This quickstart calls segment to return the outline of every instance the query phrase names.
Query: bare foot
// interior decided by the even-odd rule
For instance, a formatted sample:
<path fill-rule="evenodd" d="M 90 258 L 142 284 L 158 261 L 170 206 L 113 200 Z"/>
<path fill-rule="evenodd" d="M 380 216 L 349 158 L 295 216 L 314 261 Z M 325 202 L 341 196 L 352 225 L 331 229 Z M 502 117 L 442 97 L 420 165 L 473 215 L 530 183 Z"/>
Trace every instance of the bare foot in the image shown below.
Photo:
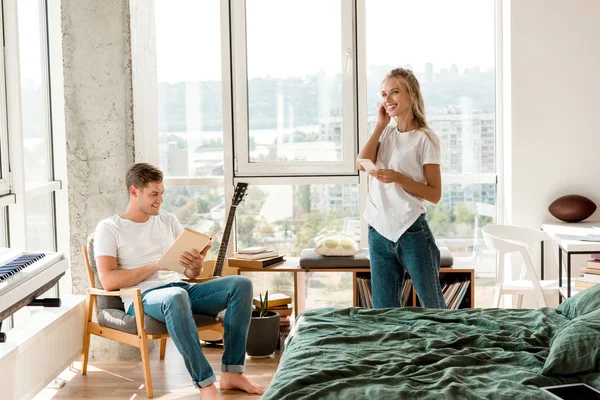
<path fill-rule="evenodd" d="M 214 384 L 210 384 L 212 385 L 206 387 L 200 388 L 201 400 L 223 400 L 223 397 L 222 397 Z"/>
<path fill-rule="evenodd" d="M 219 385 L 222 390 L 228 390 L 237 389 L 242 390 L 248 393 L 264 395 L 265 389 L 253 383 L 240 373 L 226 372 L 221 373 L 221 377 Z"/>

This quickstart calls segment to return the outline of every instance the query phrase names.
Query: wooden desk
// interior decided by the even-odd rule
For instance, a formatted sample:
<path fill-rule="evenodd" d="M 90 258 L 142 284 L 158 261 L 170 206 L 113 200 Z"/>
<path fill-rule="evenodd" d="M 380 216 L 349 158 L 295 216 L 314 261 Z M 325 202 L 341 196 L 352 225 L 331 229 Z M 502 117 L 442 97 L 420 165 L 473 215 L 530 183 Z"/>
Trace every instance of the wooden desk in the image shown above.
<path fill-rule="evenodd" d="M 305 276 L 306 270 L 300 267 L 298 257 L 287 257 L 286 261 L 280 264 L 262 269 L 242 268 L 237 268 L 237 274 L 240 275 L 245 272 L 293 272 L 293 284 L 294 292 L 293 301 L 294 313 L 296 316 L 305 309 L 304 296 L 300 297 L 298 293 L 305 293 Z M 370 272 L 370 268 L 365 267 L 359 268 L 320 268 L 310 269 L 309 273 L 312 272 L 351 272 L 353 277 L 352 281 L 353 307 L 357 307 L 357 285 L 356 274 L 363 272 Z M 474 307 L 474 269 L 449 267 L 440 269 L 440 276 L 447 274 L 458 273 L 467 274 L 471 283 L 469 286 L 469 293 L 464 302 L 470 307 Z M 413 304 L 416 304 L 416 295 L 413 288 Z"/>
<path fill-rule="evenodd" d="M 595 242 L 563 239 L 557 236 L 557 234 L 574 235 L 585 235 L 593 231 L 593 227 L 600 227 L 600 221 L 590 221 L 575 223 L 570 223 L 558 221 L 554 222 L 542 223 L 541 229 L 549 235 L 558 247 L 559 288 L 560 293 L 565 299 L 574 294 L 571 287 L 571 256 L 577 254 L 591 254 L 600 253 L 600 242 Z M 562 287 L 563 263 L 563 252 L 567 255 L 566 290 Z M 542 240 L 541 245 L 541 279 L 544 280 L 544 243 Z"/>

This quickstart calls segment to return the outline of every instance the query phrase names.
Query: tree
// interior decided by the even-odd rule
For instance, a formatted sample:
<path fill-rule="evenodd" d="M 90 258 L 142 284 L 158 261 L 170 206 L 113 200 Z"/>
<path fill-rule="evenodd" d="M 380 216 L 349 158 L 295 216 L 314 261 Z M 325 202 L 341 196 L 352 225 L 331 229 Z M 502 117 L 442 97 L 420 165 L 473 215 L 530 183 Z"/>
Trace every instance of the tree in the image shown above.
<path fill-rule="evenodd" d="M 475 215 L 469 208 L 468 204 L 464 203 L 459 203 L 455 205 L 453 211 L 453 215 L 455 235 L 461 237 L 468 237 L 473 235 L 474 221 Z"/>
<path fill-rule="evenodd" d="M 441 203 L 435 204 L 428 203 L 427 206 L 428 213 L 427 214 L 427 219 L 430 227 L 434 235 L 442 237 L 446 236 L 453 236 L 453 229 L 448 211 L 445 205 Z"/>
<path fill-rule="evenodd" d="M 210 210 L 210 206 L 209 201 L 206 197 L 208 196 L 198 196 L 195 201 L 196 201 L 196 209 L 199 214 L 204 214 L 209 212 Z"/>
<path fill-rule="evenodd" d="M 297 196 L 294 197 L 297 198 L 299 209 L 305 213 L 310 213 L 311 209 L 311 202 L 310 185 L 299 185 L 297 189 Z"/>

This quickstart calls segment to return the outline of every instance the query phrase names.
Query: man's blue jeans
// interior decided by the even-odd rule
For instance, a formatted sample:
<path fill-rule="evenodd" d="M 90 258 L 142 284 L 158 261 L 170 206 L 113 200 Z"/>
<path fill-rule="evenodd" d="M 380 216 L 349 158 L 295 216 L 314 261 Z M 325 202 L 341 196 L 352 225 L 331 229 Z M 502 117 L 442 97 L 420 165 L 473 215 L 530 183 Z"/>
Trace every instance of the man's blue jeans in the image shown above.
<path fill-rule="evenodd" d="M 192 314 L 200 314 L 216 316 L 220 311 L 226 309 L 224 321 L 224 350 L 221 371 L 226 372 L 244 372 L 244 367 L 247 336 L 251 318 L 253 289 L 251 280 L 242 276 L 229 276 L 197 284 L 190 284 L 183 282 L 175 282 L 145 291 L 142 295 L 144 313 L 166 324 L 169 333 L 178 350 L 184 358 L 185 365 L 197 387 L 207 387 L 217 380 L 201 348 L 197 330 Z M 134 315 L 134 310 L 132 305 L 128 311 L 128 315 Z"/>
<path fill-rule="evenodd" d="M 371 279 L 374 308 L 403 307 L 401 298 L 404 272 L 408 271 L 422 307 L 446 309 L 439 278 L 440 254 L 423 213 L 417 220 L 395 243 L 382 236 L 373 228 L 369 226 L 368 238 L 370 254 Z"/>

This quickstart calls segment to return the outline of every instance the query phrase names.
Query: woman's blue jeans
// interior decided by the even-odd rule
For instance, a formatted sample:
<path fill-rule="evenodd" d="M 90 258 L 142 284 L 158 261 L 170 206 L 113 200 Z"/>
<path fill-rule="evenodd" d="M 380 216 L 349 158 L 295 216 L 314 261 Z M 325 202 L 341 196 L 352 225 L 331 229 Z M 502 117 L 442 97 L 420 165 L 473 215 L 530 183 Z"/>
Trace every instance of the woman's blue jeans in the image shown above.
<path fill-rule="evenodd" d="M 395 243 L 385 238 L 370 226 L 368 235 L 373 303 L 373 308 L 402 307 L 402 291 L 403 281 L 405 270 L 409 274 L 422 307 L 446 309 L 439 278 L 440 253 L 423 213 L 415 222 Z"/>
<path fill-rule="evenodd" d="M 217 380 L 213 371 L 202 350 L 193 314 L 201 314 L 215 316 L 222 310 L 226 310 L 224 321 L 224 350 L 221 371 L 226 372 L 243 372 L 244 368 L 247 336 L 251 318 L 253 289 L 251 280 L 242 276 L 229 276 L 197 284 L 190 284 L 183 282 L 175 282 L 145 291 L 142 295 L 144 313 L 166 324 L 169 333 L 176 347 L 183 357 L 187 369 L 197 387 L 207 387 Z M 128 315 L 134 315 L 134 310 L 132 305 L 128 311 Z"/>

